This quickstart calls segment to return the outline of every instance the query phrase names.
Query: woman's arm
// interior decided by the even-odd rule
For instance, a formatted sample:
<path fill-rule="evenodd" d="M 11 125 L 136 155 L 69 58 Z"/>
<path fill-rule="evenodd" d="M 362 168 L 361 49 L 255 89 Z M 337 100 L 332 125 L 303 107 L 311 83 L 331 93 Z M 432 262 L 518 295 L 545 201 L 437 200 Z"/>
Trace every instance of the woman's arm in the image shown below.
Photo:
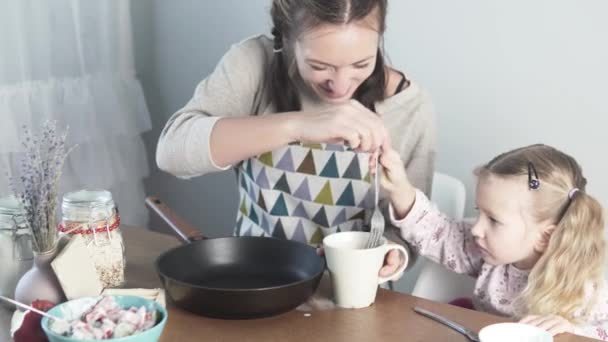
<path fill-rule="evenodd" d="M 223 58 L 212 74 L 200 83 L 188 105 L 173 115 L 164 128 L 158 143 L 156 158 L 159 168 L 177 176 L 186 178 L 226 169 L 230 166 L 245 159 L 274 149 L 293 141 L 312 142 L 316 143 L 344 141 L 354 148 L 364 152 L 375 151 L 388 137 L 388 132 L 378 116 L 354 100 L 312 112 L 292 112 L 263 115 L 254 115 L 255 103 L 260 101 L 264 83 L 260 74 L 265 68 L 264 50 L 253 39 L 234 46 Z"/>

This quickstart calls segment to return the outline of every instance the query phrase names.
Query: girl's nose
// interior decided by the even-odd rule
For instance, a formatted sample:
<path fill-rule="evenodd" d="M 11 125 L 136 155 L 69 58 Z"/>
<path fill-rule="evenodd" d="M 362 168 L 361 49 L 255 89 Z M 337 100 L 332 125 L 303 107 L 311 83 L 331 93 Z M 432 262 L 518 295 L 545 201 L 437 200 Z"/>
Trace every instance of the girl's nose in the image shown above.
<path fill-rule="evenodd" d="M 471 228 L 471 233 L 473 236 L 474 237 L 478 239 L 482 239 L 484 236 L 484 230 L 478 219 L 477 221 Z"/>

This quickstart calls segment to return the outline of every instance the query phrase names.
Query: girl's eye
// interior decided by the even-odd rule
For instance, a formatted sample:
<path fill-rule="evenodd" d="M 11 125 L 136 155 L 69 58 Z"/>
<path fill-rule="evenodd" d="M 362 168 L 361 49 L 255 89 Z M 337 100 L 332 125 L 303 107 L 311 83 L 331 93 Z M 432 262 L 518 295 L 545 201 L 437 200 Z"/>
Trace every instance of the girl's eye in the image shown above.
<path fill-rule="evenodd" d="M 491 224 L 495 225 L 499 223 L 497 220 L 492 217 L 488 217 L 491 223 Z"/>
<path fill-rule="evenodd" d="M 367 64 L 361 64 L 355 65 L 353 66 L 357 69 L 363 69 L 368 67 L 369 65 L 369 63 L 365 63 Z"/>

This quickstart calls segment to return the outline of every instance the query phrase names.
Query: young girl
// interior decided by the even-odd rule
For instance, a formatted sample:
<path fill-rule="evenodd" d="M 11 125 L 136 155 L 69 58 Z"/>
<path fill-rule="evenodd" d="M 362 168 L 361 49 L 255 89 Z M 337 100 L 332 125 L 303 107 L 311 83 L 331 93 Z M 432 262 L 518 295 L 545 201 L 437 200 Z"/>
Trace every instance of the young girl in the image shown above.
<path fill-rule="evenodd" d="M 474 307 L 490 313 L 518 318 L 522 322 L 543 328 L 554 335 L 567 332 L 608 340 L 608 293 L 604 287 L 603 274 L 605 248 L 603 211 L 599 203 L 585 192 L 586 181 L 578 163 L 571 157 L 547 145 L 532 145 L 501 154 L 477 170 L 476 206 L 479 212 L 478 220 L 472 226 L 452 220 L 439 212 L 429 201 L 425 195 L 409 183 L 398 154 L 388 149 L 379 160 L 385 171 L 382 184 L 390 199 L 391 222 L 401 229 L 401 234 L 420 254 L 428 257 L 455 272 L 468 274 L 476 278 Z"/>

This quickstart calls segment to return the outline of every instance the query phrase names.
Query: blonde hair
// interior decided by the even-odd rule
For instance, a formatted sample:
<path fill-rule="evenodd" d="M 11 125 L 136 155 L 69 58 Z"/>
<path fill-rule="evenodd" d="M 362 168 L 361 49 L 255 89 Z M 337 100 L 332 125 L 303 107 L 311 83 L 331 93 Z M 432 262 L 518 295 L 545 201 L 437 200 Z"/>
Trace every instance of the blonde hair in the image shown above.
<path fill-rule="evenodd" d="M 597 286 L 603 284 L 603 271 L 605 252 L 603 209 L 597 201 L 585 192 L 586 180 L 578 163 L 570 156 L 550 146 L 539 144 L 517 149 L 501 154 L 479 169 L 478 174 L 482 176 L 490 174 L 503 177 L 522 176 L 529 177 L 529 169 L 531 165 L 536 171 L 540 185 L 534 192 L 533 207 L 530 212 L 537 222 L 548 222 L 556 226 L 542 255 L 530 272 L 527 285 L 519 298 L 525 305 L 525 311 L 520 314 L 545 315 L 556 314 L 573 321 L 584 317 L 593 303 L 585 300 L 590 285 Z M 580 191 L 571 191 L 577 187 Z"/>

